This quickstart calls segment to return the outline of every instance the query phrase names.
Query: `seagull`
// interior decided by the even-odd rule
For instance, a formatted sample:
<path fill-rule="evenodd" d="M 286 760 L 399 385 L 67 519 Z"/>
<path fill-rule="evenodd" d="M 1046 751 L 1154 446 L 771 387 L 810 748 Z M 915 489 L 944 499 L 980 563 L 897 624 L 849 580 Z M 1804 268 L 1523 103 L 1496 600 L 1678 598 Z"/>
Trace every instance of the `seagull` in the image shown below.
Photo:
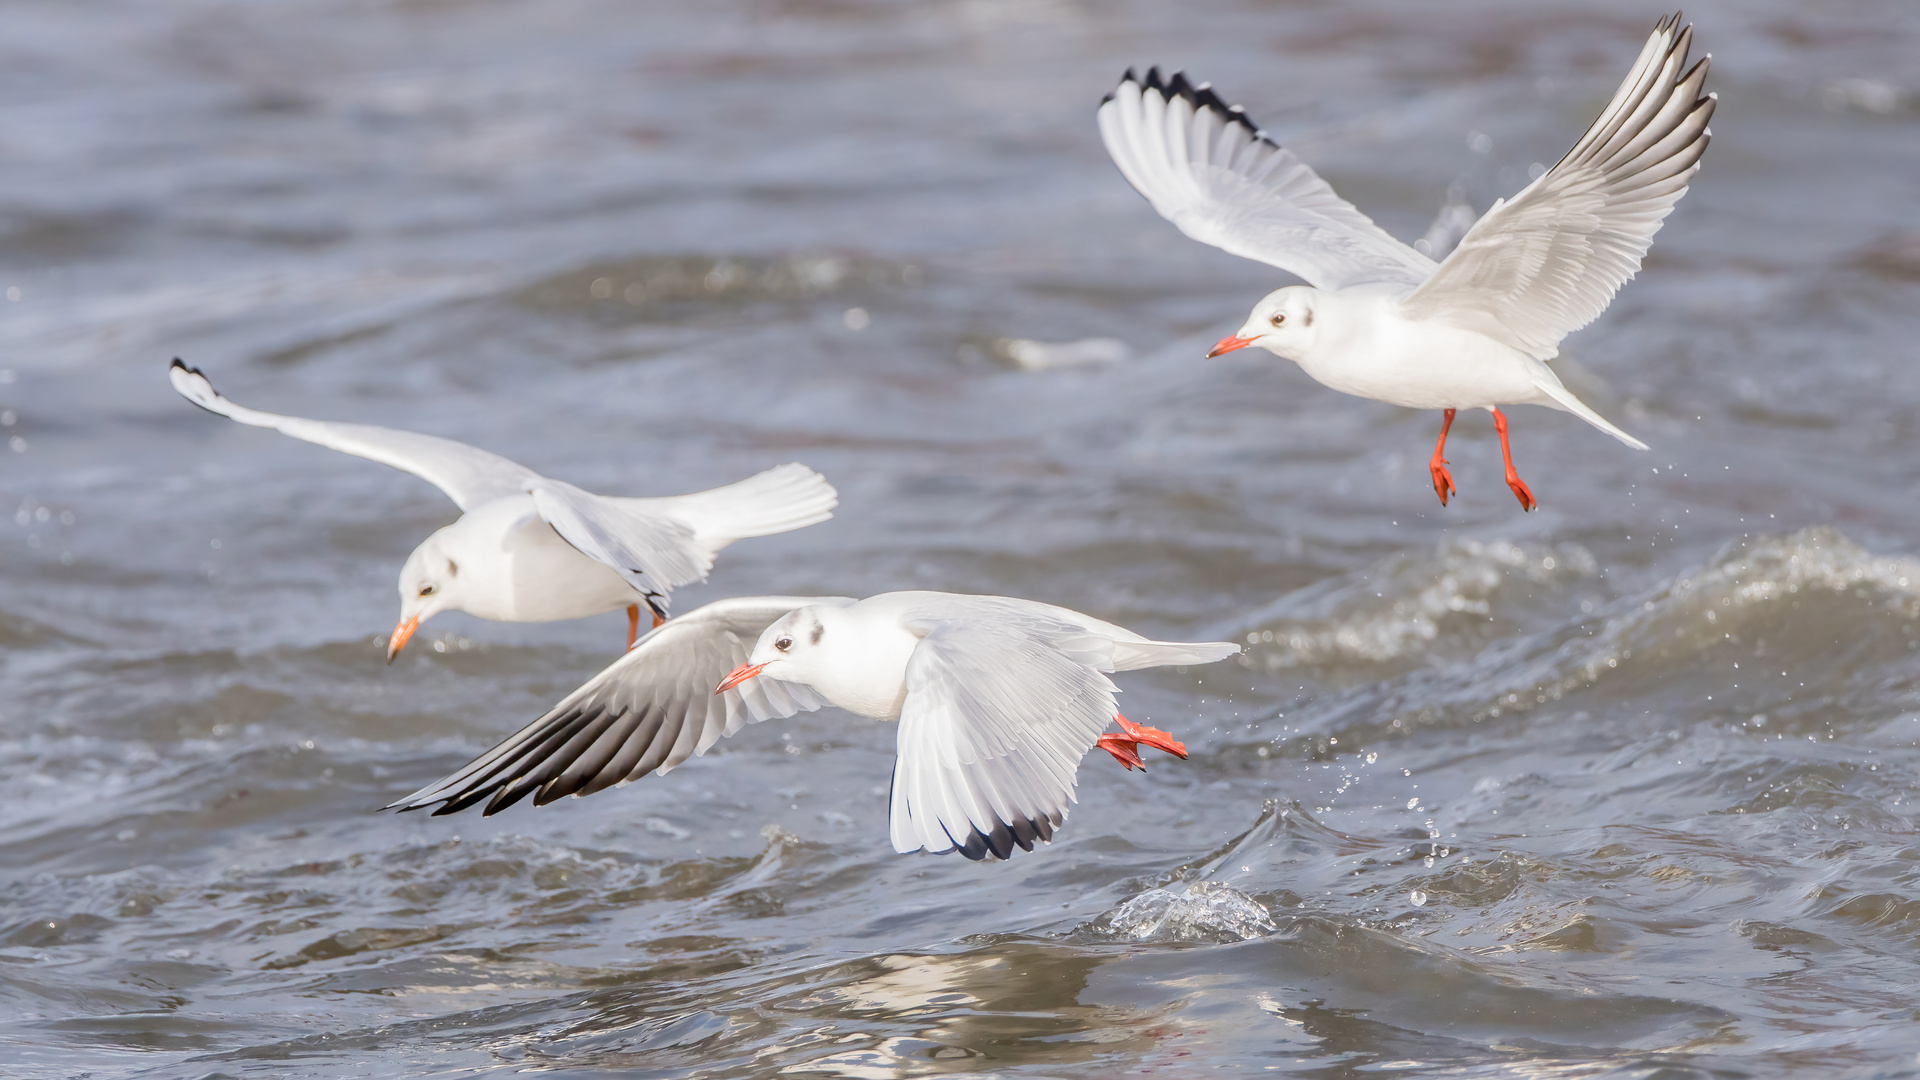
<path fill-rule="evenodd" d="M 641 605 L 650 610 L 655 628 L 667 619 L 672 587 L 705 579 L 716 553 L 737 539 L 774 534 L 826 520 L 837 503 L 837 492 L 821 475 L 798 463 L 783 464 L 727 486 L 682 496 L 646 498 L 603 497 L 558 480 L 548 479 L 509 459 L 445 438 L 374 426 L 311 420 L 248 409 L 220 395 L 200 371 L 175 358 L 168 375 L 174 388 L 191 402 L 221 416 L 393 466 L 437 485 L 464 513 L 456 522 L 433 533 L 408 556 L 399 576 L 401 614 L 386 651 L 390 664 L 422 622 L 445 610 L 458 610 L 497 621 L 537 622 L 583 617 L 626 607 L 629 649 L 636 643 Z"/>
<path fill-rule="evenodd" d="M 1511 199 L 1496 201 L 1440 264 L 1394 239 L 1205 84 L 1191 85 L 1182 73 L 1163 80 L 1156 67 L 1142 79 L 1130 69 L 1096 114 L 1104 144 L 1125 178 L 1188 237 L 1295 274 L 1309 284 L 1281 288 L 1260 300 L 1241 329 L 1213 346 L 1209 358 L 1254 344 L 1299 365 L 1310 377 L 1334 390 L 1412 408 L 1445 410 L 1429 473 L 1443 507 L 1456 489 L 1443 452 L 1457 409 L 1486 408 L 1501 442 L 1508 486 L 1528 512 L 1538 504 L 1514 468 L 1502 404 L 1536 404 L 1571 412 L 1633 448 L 1648 448 L 1577 399 L 1547 365 L 1565 336 L 1595 320 L 1638 269 L 1653 237 L 1697 170 L 1717 98 L 1700 94 L 1709 58 L 1686 67 L 1693 31 L 1677 15 L 1660 20 L 1629 74 L 1598 118 L 1565 156 Z"/>
<path fill-rule="evenodd" d="M 1069 609 L 1021 599 L 916 591 L 887 593 L 868 598 L 771 596 L 719 600 L 656 627 L 617 661 L 528 725 L 461 769 L 384 808 L 449 814 L 484 801 L 489 816 L 533 794 L 535 805 L 596 792 L 674 767 L 749 724 L 833 705 L 866 718 L 899 722 L 890 806 L 891 840 L 896 851 L 959 852 L 969 859 L 1002 858 L 1051 838 L 1065 820 L 1081 756 L 1098 745 L 1129 768 L 1143 767 L 1137 751 L 1142 743 L 1185 758 L 1186 748 L 1165 731 L 1129 721 L 1116 711 L 1110 672 L 1150 667 L 1210 663 L 1240 652 L 1234 643 L 1162 643 Z"/>

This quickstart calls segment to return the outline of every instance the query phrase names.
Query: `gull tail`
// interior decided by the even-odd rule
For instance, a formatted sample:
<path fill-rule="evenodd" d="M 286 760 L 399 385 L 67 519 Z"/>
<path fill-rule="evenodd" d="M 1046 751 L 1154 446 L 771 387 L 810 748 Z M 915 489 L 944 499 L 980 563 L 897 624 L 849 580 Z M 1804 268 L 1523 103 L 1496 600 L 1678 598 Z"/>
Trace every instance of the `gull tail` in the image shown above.
<path fill-rule="evenodd" d="M 1564 387 L 1553 373 L 1542 363 L 1533 378 L 1535 386 L 1554 403 L 1629 446 L 1639 450 L 1649 450 L 1648 445 L 1625 432 L 1601 416 Z"/>
<path fill-rule="evenodd" d="M 646 502 L 649 510 L 666 513 L 694 530 L 696 543 L 712 553 L 739 539 L 776 534 L 829 519 L 837 503 L 837 492 L 823 476 L 805 465 L 789 462 L 729 485 L 683 496 L 633 501 Z"/>
<path fill-rule="evenodd" d="M 1124 671 L 1152 667 L 1208 664 L 1239 653 L 1241 647 L 1233 643 L 1217 642 L 1184 643 L 1155 641 L 1142 638 L 1138 640 L 1117 640 L 1113 642 L 1113 671 Z"/>

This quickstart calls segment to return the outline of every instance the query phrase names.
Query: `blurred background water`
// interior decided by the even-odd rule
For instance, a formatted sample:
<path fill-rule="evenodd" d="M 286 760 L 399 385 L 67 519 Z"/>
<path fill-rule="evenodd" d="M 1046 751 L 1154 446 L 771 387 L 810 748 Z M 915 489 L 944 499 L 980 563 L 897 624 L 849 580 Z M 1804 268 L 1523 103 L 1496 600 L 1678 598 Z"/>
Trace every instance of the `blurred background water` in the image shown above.
<path fill-rule="evenodd" d="M 1210 79 L 1397 236 L 1436 241 L 1566 149 L 1621 78 L 1661 10 L 1571 3 L 730 2 L 643 5 L 602 0 L 185 0 L 174 3 L 7 3 L 0 63 L 0 1051 L 7 1077 L 496 1075 L 807 1076 L 1234 1074 L 1533 1076 L 1910 1075 L 1920 1070 L 1920 841 L 1913 798 L 1920 740 L 1920 11 L 1907 1 L 1711 3 L 1691 10 L 1722 101 L 1704 168 L 1634 284 L 1566 349 L 1566 381 L 1655 449 L 1636 454 L 1562 413 L 1514 411 L 1515 454 L 1543 509 L 1518 511 L 1483 414 L 1455 425 L 1456 504 L 1438 506 L 1423 468 L 1439 418 L 1338 396 L 1256 350 L 1200 360 L 1282 276 L 1180 238 L 1106 162 L 1091 113 L 1126 66 L 1158 63 Z M 163 372 L 179 354 L 245 405 L 446 434 L 606 493 L 688 492 L 793 459 L 825 471 L 843 495 L 832 523 L 734 547 L 678 610 L 729 595 L 931 588 L 1028 595 L 1168 637 L 1234 636 L 1244 662 L 1123 676 L 1126 713 L 1184 736 L 1194 755 L 1130 775 L 1096 754 L 1059 842 L 999 866 L 890 852 L 884 820 L 892 730 L 829 711 L 750 729 L 666 778 L 487 820 L 373 813 L 517 727 L 615 657 L 623 619 L 515 626 L 442 616 L 391 669 L 381 662 L 400 560 L 454 508 L 413 477 L 201 413 L 172 395 Z"/>

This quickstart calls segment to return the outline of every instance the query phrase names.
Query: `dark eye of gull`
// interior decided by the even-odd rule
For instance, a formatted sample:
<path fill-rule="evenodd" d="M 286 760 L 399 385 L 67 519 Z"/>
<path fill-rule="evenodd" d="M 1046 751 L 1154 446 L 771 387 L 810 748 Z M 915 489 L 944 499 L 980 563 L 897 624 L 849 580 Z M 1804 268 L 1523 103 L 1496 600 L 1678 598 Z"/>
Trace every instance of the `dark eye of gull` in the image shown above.
<path fill-rule="evenodd" d="M 776 650 L 783 652 L 789 651 L 794 641 L 789 637 L 784 636 L 779 638 L 773 643 Z"/>
<path fill-rule="evenodd" d="M 1282 326 L 1286 320 L 1286 315 L 1283 313 L 1276 313 L 1271 317 L 1270 321 L 1273 326 L 1278 327 Z"/>

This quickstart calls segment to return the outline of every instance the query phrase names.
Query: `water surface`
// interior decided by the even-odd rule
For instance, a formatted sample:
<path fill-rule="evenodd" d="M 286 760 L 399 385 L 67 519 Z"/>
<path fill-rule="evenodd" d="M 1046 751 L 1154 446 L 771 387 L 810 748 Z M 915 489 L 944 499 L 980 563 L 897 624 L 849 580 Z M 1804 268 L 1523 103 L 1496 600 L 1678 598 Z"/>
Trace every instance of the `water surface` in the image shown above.
<path fill-rule="evenodd" d="M 203 0 L 192 4 L 11 4 L 0 52 L 0 558 L 0 1051 L 11 1077 L 1030 1075 L 1903 1075 L 1915 1071 L 1920 939 L 1915 780 L 1920 771 L 1920 363 L 1920 19 L 1909 4 L 1714 4 L 1692 10 L 1722 100 L 1703 173 L 1612 310 L 1567 343 L 1567 382 L 1655 449 L 1638 454 L 1560 413 L 1514 411 L 1515 454 L 1543 509 L 1518 511 L 1484 415 L 1455 424 L 1456 505 L 1438 506 L 1424 468 L 1439 418 L 1333 395 L 1263 354 L 1199 359 L 1281 275 L 1185 241 L 1125 186 L 1100 149 L 1091 109 L 1127 65 L 1183 66 L 1218 85 L 1396 235 L 1424 236 L 1454 191 L 1478 211 L 1555 159 L 1606 99 L 1660 12 L 1552 4 L 611 3 Z M 474 442 L 596 491 L 681 493 L 801 459 L 842 491 L 832 523 L 734 547 L 679 609 L 729 595 L 931 588 L 1034 596 L 1160 635 L 1245 641 L 1245 662 L 1123 676 L 1127 714 L 1183 736 L 1194 754 L 1132 775 L 1091 756 L 1059 842 L 1001 865 L 891 853 L 884 824 L 892 731 L 831 710 L 752 728 L 665 778 L 491 819 L 374 813 L 517 727 L 614 658 L 622 617 L 522 626 L 437 618 L 391 669 L 381 662 L 400 560 L 454 509 L 415 478 L 195 411 L 165 384 L 179 354 L 245 405 L 418 429 Z M 1088 340 L 1114 363 L 1026 372 L 1007 342 Z"/>

